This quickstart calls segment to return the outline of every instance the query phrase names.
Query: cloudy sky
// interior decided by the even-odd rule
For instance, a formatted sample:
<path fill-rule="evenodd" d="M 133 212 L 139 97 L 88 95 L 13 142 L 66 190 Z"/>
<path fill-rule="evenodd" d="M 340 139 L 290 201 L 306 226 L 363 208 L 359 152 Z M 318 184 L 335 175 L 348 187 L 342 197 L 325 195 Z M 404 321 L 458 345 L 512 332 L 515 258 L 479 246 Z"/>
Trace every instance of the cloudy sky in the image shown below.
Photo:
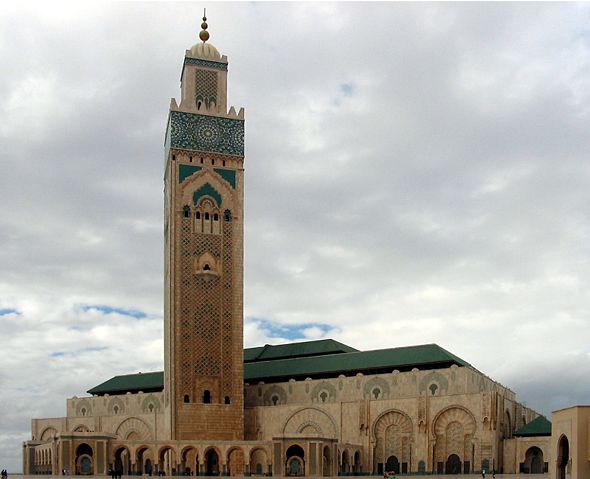
<path fill-rule="evenodd" d="M 202 7 L 207 6 L 212 43 L 230 59 L 228 103 L 246 110 L 245 346 L 330 337 L 363 350 L 436 342 L 516 392 L 522 401 L 544 414 L 577 403 L 590 403 L 590 335 L 587 323 L 590 311 L 590 3 L 215 3 L 11 4 L 0 6 L 0 188 L 2 204 L 0 219 L 0 465 L 14 471 L 21 469 L 21 442 L 30 438 L 30 418 L 64 416 L 66 400 L 117 374 L 163 369 L 162 309 L 163 281 L 163 142 L 170 97 L 179 97 L 179 79 L 184 51 L 197 41 Z"/>

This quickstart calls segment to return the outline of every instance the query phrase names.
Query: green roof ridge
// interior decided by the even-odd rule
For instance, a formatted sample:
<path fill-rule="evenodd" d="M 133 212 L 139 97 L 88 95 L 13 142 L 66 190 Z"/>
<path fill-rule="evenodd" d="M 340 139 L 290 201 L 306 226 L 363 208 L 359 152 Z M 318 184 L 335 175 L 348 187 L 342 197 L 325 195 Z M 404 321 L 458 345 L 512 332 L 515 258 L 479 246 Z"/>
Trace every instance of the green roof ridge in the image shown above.
<path fill-rule="evenodd" d="M 104 382 L 88 390 L 87 393 L 94 394 L 129 391 L 141 390 L 145 390 L 149 391 L 163 388 L 163 371 L 154 371 L 156 372 L 138 373 L 134 373 L 115 376 Z"/>
<path fill-rule="evenodd" d="M 293 358 L 309 356 L 317 356 L 331 354 L 342 354 L 348 352 L 358 352 L 356 349 L 332 339 L 320 339 L 322 340 L 305 341 L 289 343 L 285 343 L 276 345 L 266 344 L 262 347 L 248 348 L 244 350 L 244 361 L 247 362 Z"/>
<path fill-rule="evenodd" d="M 428 344 L 368 351 L 358 351 L 318 357 L 302 357 L 253 362 L 244 364 L 244 381 L 286 378 L 323 375 L 348 372 L 352 373 L 370 370 L 403 369 L 428 365 L 440 365 L 450 363 L 470 367 L 469 363 L 451 354 L 436 344 Z"/>
<path fill-rule="evenodd" d="M 527 424 L 523 426 L 514 432 L 514 436 L 551 436 L 552 423 L 545 417 L 541 415 L 536 418 Z"/>

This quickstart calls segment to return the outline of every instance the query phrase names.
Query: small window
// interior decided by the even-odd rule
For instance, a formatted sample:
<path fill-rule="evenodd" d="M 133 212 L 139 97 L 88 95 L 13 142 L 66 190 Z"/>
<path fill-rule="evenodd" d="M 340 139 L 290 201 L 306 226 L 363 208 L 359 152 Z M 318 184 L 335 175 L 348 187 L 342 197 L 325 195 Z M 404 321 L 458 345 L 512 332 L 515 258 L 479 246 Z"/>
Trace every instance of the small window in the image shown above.
<path fill-rule="evenodd" d="M 189 162 L 192 163 L 193 159 L 192 160 L 192 156 L 189 157 Z"/>
<path fill-rule="evenodd" d="M 200 162 L 202 165 L 204 161 L 202 157 L 200 158 Z"/>
<path fill-rule="evenodd" d="M 205 220 L 209 220 L 210 218 L 210 216 L 208 212 L 206 212 L 204 218 Z"/>
<path fill-rule="evenodd" d="M 187 218 L 190 216 L 190 210 L 189 206 L 184 206 L 183 209 L 183 215 L 186 219 Z"/>
<path fill-rule="evenodd" d="M 429 390 L 431 391 L 432 396 L 434 396 L 435 395 L 438 388 L 437 384 L 433 383 L 429 386 Z"/>
<path fill-rule="evenodd" d="M 119 408 L 116 404 L 113 409 L 115 415 L 117 415 L 119 411 Z"/>
<path fill-rule="evenodd" d="M 225 396 L 224 401 L 225 404 L 230 404 L 230 398 L 229 396 Z"/>
<path fill-rule="evenodd" d="M 378 388 L 374 388 L 372 391 L 372 393 L 375 399 L 379 399 L 379 398 L 381 394 L 381 390 Z"/>
<path fill-rule="evenodd" d="M 183 399 L 184 401 L 184 403 L 190 403 L 190 399 L 188 394 L 185 394 Z"/>
<path fill-rule="evenodd" d="M 214 165 L 215 165 L 215 161 L 213 158 L 211 164 Z"/>
<path fill-rule="evenodd" d="M 210 264 L 205 264 L 203 268 L 204 271 L 210 271 L 211 269 L 209 265 Z"/>
<path fill-rule="evenodd" d="M 216 212 L 213 216 L 213 220 L 216 221 L 218 221 L 219 220 L 219 216 Z"/>
<path fill-rule="evenodd" d="M 148 407 L 148 408 L 150 412 L 151 413 L 152 413 L 154 409 L 154 405 L 150 403 Z"/>
<path fill-rule="evenodd" d="M 325 403 L 328 397 L 328 395 L 326 391 L 322 391 L 320 395 L 321 402 L 323 402 Z"/>
<path fill-rule="evenodd" d="M 86 416 L 86 409 L 84 408 L 82 408 L 81 411 L 82 416 Z"/>
<path fill-rule="evenodd" d="M 212 399 L 211 396 L 211 394 L 209 390 L 205 390 L 203 396 L 203 403 L 208 404 L 210 404 Z"/>
<path fill-rule="evenodd" d="M 226 162 L 227 161 L 223 160 L 223 166 L 226 166 Z"/>
<path fill-rule="evenodd" d="M 225 210 L 224 213 L 224 221 L 229 222 L 232 220 L 231 210 Z"/>
<path fill-rule="evenodd" d="M 198 210 L 195 215 L 196 219 L 200 219 L 201 218 L 201 214 Z"/>
<path fill-rule="evenodd" d="M 176 159 L 175 155 L 172 155 L 172 160 L 175 161 Z"/>
<path fill-rule="evenodd" d="M 275 405 L 279 404 L 279 396 L 275 394 L 276 395 L 272 395 L 271 400 L 273 405 Z"/>

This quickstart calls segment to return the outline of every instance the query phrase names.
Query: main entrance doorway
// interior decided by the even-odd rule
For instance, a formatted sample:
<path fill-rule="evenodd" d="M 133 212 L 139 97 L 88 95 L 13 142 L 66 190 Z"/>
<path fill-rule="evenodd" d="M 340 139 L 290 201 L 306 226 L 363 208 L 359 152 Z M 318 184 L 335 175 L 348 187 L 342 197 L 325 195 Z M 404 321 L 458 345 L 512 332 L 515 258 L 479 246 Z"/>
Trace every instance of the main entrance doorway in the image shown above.
<path fill-rule="evenodd" d="M 446 463 L 445 472 L 447 474 L 457 474 L 461 473 L 461 462 L 459 456 L 455 454 L 451 454 L 448 458 Z"/>
<path fill-rule="evenodd" d="M 389 456 L 386 462 L 385 467 L 385 472 L 391 472 L 395 474 L 399 474 L 400 472 L 400 464 L 398 458 L 395 456 Z"/>

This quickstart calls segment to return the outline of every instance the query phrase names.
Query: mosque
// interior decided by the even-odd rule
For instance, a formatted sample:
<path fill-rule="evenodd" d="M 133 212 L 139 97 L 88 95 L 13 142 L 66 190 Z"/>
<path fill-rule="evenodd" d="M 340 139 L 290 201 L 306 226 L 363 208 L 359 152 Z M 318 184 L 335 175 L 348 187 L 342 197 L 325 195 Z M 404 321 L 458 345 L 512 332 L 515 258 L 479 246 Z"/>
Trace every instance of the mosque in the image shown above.
<path fill-rule="evenodd" d="M 330 339 L 243 349 L 243 275 L 244 109 L 227 108 L 228 60 L 210 42 L 204 17 L 199 42 L 185 52 L 182 66 L 180 103 L 172 98 L 165 136 L 165 174 L 164 371 L 116 376 L 88 390 L 86 396 L 67 399 L 67 417 L 32 419 L 32 439 L 23 444 L 23 474 L 108 474 L 112 469 L 124 475 L 334 476 L 433 473 L 469 474 L 483 470 L 510 473 L 550 473 L 560 478 L 572 473 L 571 447 L 562 437 L 553 438 L 550 421 L 518 402 L 514 392 L 483 374 L 464 360 L 435 344 L 362 351 Z M 571 431 L 573 422 L 559 421 L 559 428 Z M 578 414 L 590 416 L 585 408 Z"/>

